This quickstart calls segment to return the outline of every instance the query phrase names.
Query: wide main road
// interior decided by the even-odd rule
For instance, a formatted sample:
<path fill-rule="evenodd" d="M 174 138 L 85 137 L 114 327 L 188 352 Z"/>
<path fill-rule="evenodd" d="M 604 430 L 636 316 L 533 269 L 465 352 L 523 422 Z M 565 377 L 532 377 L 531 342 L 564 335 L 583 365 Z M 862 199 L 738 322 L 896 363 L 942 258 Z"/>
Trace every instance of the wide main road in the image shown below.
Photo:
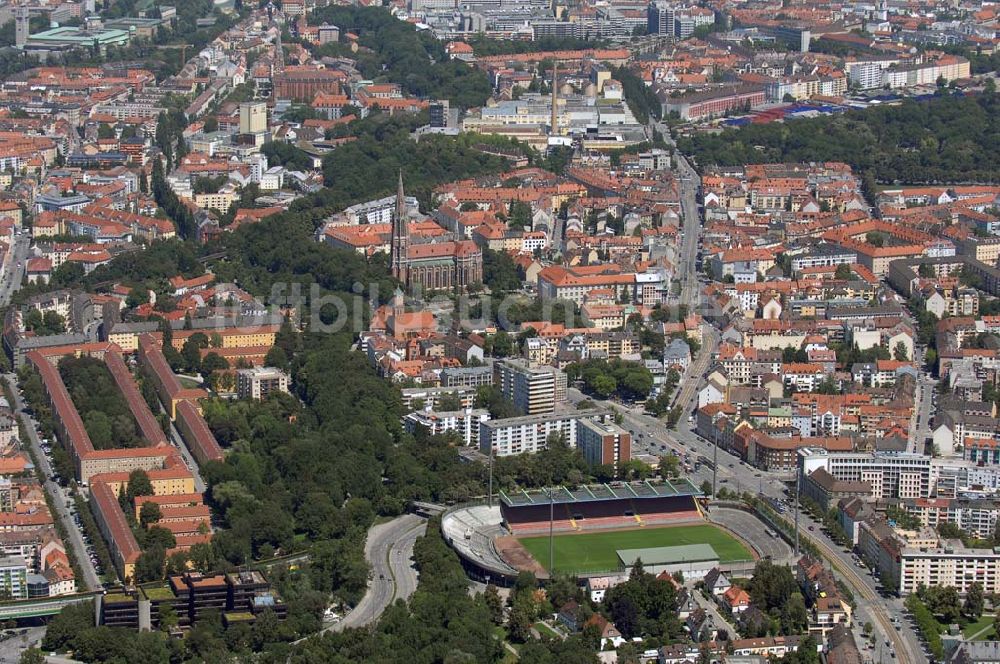
<path fill-rule="evenodd" d="M 667 430 L 661 421 L 645 413 L 642 407 L 627 407 L 619 403 L 595 401 L 598 406 L 616 408 L 623 416 L 623 426 L 633 433 L 632 456 L 642 455 L 659 456 L 672 452 L 692 458 L 696 455 L 710 459 L 717 458 L 717 478 L 720 486 L 738 492 L 748 491 L 790 504 L 785 492 L 791 484 L 792 476 L 758 470 L 725 450 L 719 449 L 693 432 L 686 416 L 681 419 L 676 430 Z M 822 531 L 822 525 L 801 514 L 801 535 L 814 543 L 856 595 L 859 612 L 872 617 L 880 643 L 888 639 L 901 662 L 908 664 L 922 664 L 926 661 L 920 649 L 919 642 L 907 623 L 899 601 L 879 597 L 876 581 L 856 568 L 851 555 L 837 547 Z M 703 465 L 698 471 L 685 474 L 696 486 L 713 479 L 713 470 Z M 572 387 L 568 392 L 569 401 L 574 402 L 587 398 Z M 901 628 L 898 632 L 891 623 L 893 616 L 901 622 Z M 891 661 L 887 651 L 882 661 L 887 664 Z M 790 508 L 784 516 L 790 520 L 792 516 Z"/>
<path fill-rule="evenodd" d="M 681 221 L 680 276 L 682 285 L 680 303 L 688 307 L 697 306 L 699 297 L 696 261 L 701 222 L 697 201 L 697 193 L 700 186 L 700 178 L 696 172 L 679 152 L 675 152 L 676 172 L 680 187 Z"/>
<path fill-rule="evenodd" d="M 396 599 L 408 599 L 417 589 L 418 575 L 412 560 L 415 541 L 424 535 L 426 528 L 426 519 L 413 514 L 405 514 L 390 521 L 372 526 L 368 531 L 365 547 L 365 558 L 371 566 L 371 575 L 366 593 L 357 605 L 341 620 L 324 628 L 322 632 L 362 627 L 374 623 Z"/>
<path fill-rule="evenodd" d="M 816 537 L 809 533 L 805 536 L 830 562 L 836 572 L 860 595 L 864 602 L 859 604 L 877 623 L 884 637 L 890 642 L 900 664 L 918 664 L 926 661 L 919 648 L 916 638 L 892 606 L 873 589 L 866 578 L 861 575 L 849 560 L 845 560 L 843 553 L 826 542 L 824 537 Z M 902 624 L 898 632 L 894 627 L 891 616 L 895 616 Z"/>
<path fill-rule="evenodd" d="M 692 412 L 697 402 L 697 394 L 700 387 L 702 378 L 708 369 L 713 356 L 717 352 L 719 333 L 713 326 L 705 324 L 702 328 L 702 343 L 698 354 L 689 365 L 678 388 L 675 393 L 673 403 L 682 407 L 684 419 Z"/>
<path fill-rule="evenodd" d="M 25 262 L 28 258 L 30 247 L 30 233 L 25 230 L 15 235 L 13 246 L 4 258 L 4 277 L 0 283 L 0 306 L 5 306 L 9 303 L 12 296 L 20 287 L 26 269 Z"/>

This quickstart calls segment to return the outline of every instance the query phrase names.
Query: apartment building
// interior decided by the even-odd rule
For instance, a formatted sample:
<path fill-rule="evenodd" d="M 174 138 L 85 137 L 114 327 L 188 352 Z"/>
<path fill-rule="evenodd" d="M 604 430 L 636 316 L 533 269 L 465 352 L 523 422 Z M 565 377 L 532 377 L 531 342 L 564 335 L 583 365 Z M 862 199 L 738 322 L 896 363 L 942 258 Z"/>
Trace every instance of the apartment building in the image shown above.
<path fill-rule="evenodd" d="M 4 557 L 0 559 L 0 591 L 6 594 L 12 599 L 24 599 L 28 597 L 28 569 L 24 561 L 16 557 Z"/>
<path fill-rule="evenodd" d="M 818 468 L 823 468 L 836 479 L 847 482 L 865 482 L 871 486 L 871 497 L 877 499 L 904 498 L 928 498 L 931 490 L 931 458 L 923 455 L 904 452 L 843 452 L 833 453 L 807 446 L 799 451 L 799 471 L 802 482 Z"/>
<path fill-rule="evenodd" d="M 472 387 L 418 387 L 416 388 L 403 388 L 401 392 L 404 409 L 422 409 L 426 407 L 437 410 L 442 399 L 446 396 L 456 396 L 462 408 L 472 408 L 475 398 L 476 388 Z"/>
<path fill-rule="evenodd" d="M 919 518 L 922 524 L 935 529 L 940 523 L 949 522 L 955 524 L 964 532 L 973 537 L 985 539 L 992 537 L 1000 511 L 1000 502 L 990 499 L 968 498 L 930 498 L 928 499 L 912 499 L 903 501 L 902 506 L 907 512 Z"/>
<path fill-rule="evenodd" d="M 440 412 L 429 409 L 414 411 L 403 418 L 404 428 L 412 434 L 422 427 L 431 435 L 438 435 L 450 432 L 455 432 L 467 447 L 476 444 L 479 439 L 480 424 L 490 420 L 489 410 L 483 409 L 477 409 L 468 408 L 458 411 Z"/>
<path fill-rule="evenodd" d="M 577 446 L 589 464 L 594 465 L 612 465 L 616 467 L 623 461 L 628 461 L 631 457 L 631 434 L 619 426 L 611 422 L 603 422 L 585 419 L 580 421 L 577 430 Z"/>
<path fill-rule="evenodd" d="M 288 392 L 290 379 L 288 374 L 274 367 L 255 367 L 237 370 L 237 394 L 239 398 L 260 400 L 267 398 L 269 394 L 277 392 Z"/>
<path fill-rule="evenodd" d="M 836 245 L 826 243 L 817 245 L 804 253 L 791 258 L 791 268 L 793 272 L 800 272 L 805 269 L 821 267 L 832 267 L 842 264 L 851 264 L 857 262 L 857 252 L 850 250 L 844 249 Z"/>
<path fill-rule="evenodd" d="M 935 85 L 939 78 L 948 81 L 970 77 L 970 63 L 967 59 L 956 56 L 944 56 L 933 62 L 908 65 L 897 65 L 887 68 L 883 73 L 883 84 L 891 88 L 908 87 L 919 85 Z"/>
<path fill-rule="evenodd" d="M 963 596 L 973 583 L 979 583 L 986 594 L 1000 592 L 1000 553 L 991 549 L 970 549 L 963 546 L 956 540 L 948 540 L 946 546 L 935 548 L 924 548 L 906 547 L 901 552 L 899 563 L 899 590 L 902 595 L 913 593 L 921 586 L 929 587 L 934 586 L 955 587 Z"/>
<path fill-rule="evenodd" d="M 606 265 L 583 266 L 570 268 L 553 264 L 541 270 L 538 275 L 538 289 L 540 297 L 544 300 L 571 300 L 581 307 L 588 293 L 595 290 L 610 290 L 617 295 L 624 293 L 631 301 L 635 286 L 635 275 L 631 273 L 623 273 L 616 266 Z"/>
<path fill-rule="evenodd" d="M 503 396 L 511 400 L 520 411 L 527 415 L 535 415 L 553 412 L 556 406 L 566 401 L 567 377 L 565 373 L 553 367 L 547 366 L 532 366 L 522 360 L 504 360 L 494 363 L 494 385 L 498 386 Z"/>
<path fill-rule="evenodd" d="M 730 86 L 687 94 L 677 97 L 661 97 L 662 113 L 666 116 L 675 111 L 683 121 L 696 121 L 722 115 L 727 112 L 748 110 L 764 105 L 766 101 L 766 93 L 763 87 L 750 85 Z"/>
<path fill-rule="evenodd" d="M 440 378 L 442 387 L 460 387 L 475 388 L 484 385 L 493 385 L 493 372 L 491 368 L 487 366 L 479 367 L 459 367 L 442 369 Z"/>
<path fill-rule="evenodd" d="M 479 445 L 481 453 L 499 456 L 508 456 L 525 453 L 535 453 L 545 448 L 551 435 L 561 436 L 571 448 L 578 444 L 579 423 L 584 419 L 595 420 L 605 420 L 609 415 L 603 411 L 568 411 L 566 412 L 492 420 L 481 422 L 479 430 Z"/>

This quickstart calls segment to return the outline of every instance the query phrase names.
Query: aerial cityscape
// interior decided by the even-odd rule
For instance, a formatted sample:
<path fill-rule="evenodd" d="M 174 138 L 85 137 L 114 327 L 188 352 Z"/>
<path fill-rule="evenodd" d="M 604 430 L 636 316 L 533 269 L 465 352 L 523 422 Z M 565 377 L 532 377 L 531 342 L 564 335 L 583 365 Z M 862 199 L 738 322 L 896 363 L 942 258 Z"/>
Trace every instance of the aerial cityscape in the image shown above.
<path fill-rule="evenodd" d="M 233 664 L 996 664 L 1000 659 L 1000 5 L 979 1 L 641 0 L 0 0 L 0 663 Z"/>

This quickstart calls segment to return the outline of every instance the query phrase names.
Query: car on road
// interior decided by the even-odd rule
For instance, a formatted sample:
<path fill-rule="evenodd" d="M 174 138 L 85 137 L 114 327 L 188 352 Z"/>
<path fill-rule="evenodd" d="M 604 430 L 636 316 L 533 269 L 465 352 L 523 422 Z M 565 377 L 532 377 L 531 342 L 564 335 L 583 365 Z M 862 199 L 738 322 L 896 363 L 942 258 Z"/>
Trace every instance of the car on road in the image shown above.
<path fill-rule="evenodd" d="M 811 525 L 809 525 L 808 528 L 809 531 L 815 531 L 815 526 Z"/>

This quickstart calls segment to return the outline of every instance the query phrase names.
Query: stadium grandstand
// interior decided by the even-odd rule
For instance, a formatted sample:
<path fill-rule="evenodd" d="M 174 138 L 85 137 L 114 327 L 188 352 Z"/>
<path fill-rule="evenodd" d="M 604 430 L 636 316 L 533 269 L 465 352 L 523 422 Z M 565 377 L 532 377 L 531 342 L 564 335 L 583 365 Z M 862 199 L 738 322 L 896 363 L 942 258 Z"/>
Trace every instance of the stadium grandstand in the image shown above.
<path fill-rule="evenodd" d="M 703 494 L 688 480 L 664 481 L 656 482 L 624 483 L 585 485 L 573 490 L 564 487 L 548 490 L 522 491 L 507 493 L 500 491 L 502 523 L 513 534 L 517 536 L 546 533 L 550 528 L 555 532 L 562 532 L 633 527 L 649 525 L 663 525 L 702 518 L 695 498 Z"/>
<path fill-rule="evenodd" d="M 548 534 L 550 525 L 550 508 L 553 516 L 552 527 L 554 533 L 593 532 L 654 526 L 649 530 L 704 520 L 696 499 L 703 494 L 687 480 L 586 485 L 573 489 L 562 487 L 544 490 L 500 492 L 498 505 L 465 505 L 451 508 L 442 515 L 441 527 L 446 541 L 458 553 L 468 576 L 481 581 L 509 587 L 521 570 L 530 570 L 540 579 L 549 578 L 549 572 L 518 543 L 519 537 Z"/>
<path fill-rule="evenodd" d="M 502 558 L 495 545 L 495 540 L 508 535 L 501 522 L 501 511 L 499 506 L 473 505 L 450 510 L 442 516 L 442 532 L 445 539 L 459 555 L 463 565 L 470 577 L 485 582 L 506 586 L 515 579 L 519 571 Z"/>

